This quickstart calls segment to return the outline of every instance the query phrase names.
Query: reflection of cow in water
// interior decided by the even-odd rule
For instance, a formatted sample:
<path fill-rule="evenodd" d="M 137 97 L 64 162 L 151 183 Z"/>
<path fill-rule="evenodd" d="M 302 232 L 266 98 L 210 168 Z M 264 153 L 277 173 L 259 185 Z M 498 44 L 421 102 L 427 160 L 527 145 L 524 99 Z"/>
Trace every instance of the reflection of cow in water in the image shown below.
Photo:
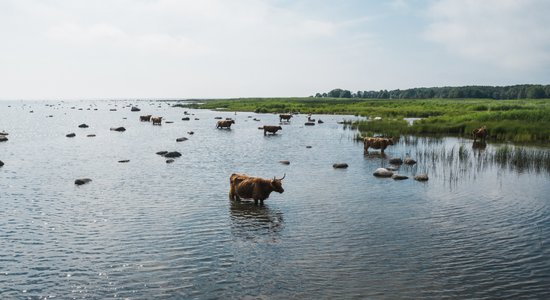
<path fill-rule="evenodd" d="M 292 115 L 290 114 L 281 114 L 279 115 L 280 119 L 280 122 L 283 122 L 283 120 L 287 122 L 290 122 L 290 120 L 292 117 Z"/>
<path fill-rule="evenodd" d="M 384 151 L 389 145 L 393 145 L 393 139 L 389 138 L 373 137 L 365 137 L 363 141 L 364 143 L 364 148 L 367 152 L 369 148 L 378 149 L 380 149 L 381 153 L 384 153 Z"/>
<path fill-rule="evenodd" d="M 487 126 L 482 126 L 482 127 L 475 129 L 472 131 L 472 135 L 475 143 L 478 138 L 482 141 L 484 141 L 485 140 L 488 133 L 486 127 Z"/>
<path fill-rule="evenodd" d="M 474 141 L 472 145 L 472 149 L 477 150 L 485 150 L 487 146 L 487 143 L 483 141 Z"/>
<path fill-rule="evenodd" d="M 265 125 L 263 126 L 264 134 L 265 136 L 267 132 L 269 132 L 275 135 L 278 130 L 282 130 L 282 127 L 280 126 L 273 126 Z"/>
<path fill-rule="evenodd" d="M 225 128 L 230 129 L 231 125 L 236 123 L 235 122 L 234 120 L 221 120 L 217 122 L 216 128 Z"/>
<path fill-rule="evenodd" d="M 265 179 L 257 177 L 253 177 L 243 174 L 234 173 L 230 177 L 230 188 L 229 195 L 230 199 L 240 201 L 241 198 L 246 199 L 253 199 L 256 204 L 260 201 L 262 205 L 263 201 L 268 198 L 271 192 L 275 191 L 282 194 L 285 190 L 282 187 L 282 180 L 286 177 L 286 173 L 282 178 L 278 179 L 274 177 L 273 179 Z"/>

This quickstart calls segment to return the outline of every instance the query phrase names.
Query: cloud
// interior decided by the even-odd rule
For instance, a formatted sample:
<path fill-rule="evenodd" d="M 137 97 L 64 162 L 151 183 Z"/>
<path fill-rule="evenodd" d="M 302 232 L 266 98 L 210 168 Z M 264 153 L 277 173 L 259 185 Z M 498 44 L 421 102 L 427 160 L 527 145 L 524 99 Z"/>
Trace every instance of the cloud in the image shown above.
<path fill-rule="evenodd" d="M 538 68 L 542 65 L 550 66 L 550 17 L 550 2 L 543 0 L 441 0 L 433 3 L 428 12 L 431 22 L 424 33 L 426 39 L 446 47 L 448 51 L 469 60 L 510 70 L 526 70 Z"/>

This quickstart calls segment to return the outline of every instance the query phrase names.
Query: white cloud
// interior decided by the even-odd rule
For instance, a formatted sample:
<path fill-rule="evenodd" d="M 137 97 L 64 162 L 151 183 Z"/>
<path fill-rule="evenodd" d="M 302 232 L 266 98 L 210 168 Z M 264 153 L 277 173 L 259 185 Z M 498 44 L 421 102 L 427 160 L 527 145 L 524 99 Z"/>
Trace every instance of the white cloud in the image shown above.
<path fill-rule="evenodd" d="M 433 3 L 429 11 L 432 22 L 425 33 L 425 37 L 432 41 L 444 46 L 451 52 L 459 55 L 464 58 L 481 63 L 491 65 L 510 70 L 527 70 L 537 68 L 543 65 L 550 66 L 550 17 L 550 2 L 542 0 L 441 0 Z"/>

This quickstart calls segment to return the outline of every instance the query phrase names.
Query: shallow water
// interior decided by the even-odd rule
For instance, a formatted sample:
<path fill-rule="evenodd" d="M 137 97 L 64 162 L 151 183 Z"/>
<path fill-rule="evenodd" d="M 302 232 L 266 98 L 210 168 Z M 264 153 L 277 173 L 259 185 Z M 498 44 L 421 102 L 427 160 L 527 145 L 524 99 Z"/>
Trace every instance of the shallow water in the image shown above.
<path fill-rule="evenodd" d="M 472 149 L 471 141 L 449 138 L 436 140 L 404 138 L 386 150 L 385 157 L 374 151 L 365 155 L 361 144 L 353 141 L 355 133 L 336 123 L 351 116 L 314 116 L 326 123 L 303 127 L 306 116 L 297 116 L 275 136 L 264 136 L 258 125 L 279 123 L 276 115 L 190 110 L 191 121 L 182 121 L 184 109 L 157 102 L 135 102 L 143 111 L 131 112 L 127 101 L 95 102 L 0 102 L 0 129 L 9 133 L 9 141 L 0 143 L 0 158 L 5 164 L 0 170 L 0 298 L 122 298 L 139 299 L 164 298 L 206 299 L 225 298 L 296 299 L 429 298 L 550 298 L 550 177 L 547 171 L 507 168 L 483 158 L 497 147 L 489 144 L 485 149 Z M 262 207 L 249 202 L 233 203 L 228 200 L 229 175 L 235 171 L 263 177 L 285 176 L 283 194 L 273 193 Z M 410 176 L 420 172 L 429 174 L 430 181 L 423 183 L 412 180 L 396 181 L 372 176 L 374 169 L 388 165 L 388 157 L 404 157 L 408 153 L 419 162 L 414 166 L 402 166 L 398 172 Z M 175 123 L 158 126 L 139 121 L 139 114 L 160 115 Z M 231 130 L 215 130 L 216 116 L 236 118 Z M 170 165 L 154 152 L 179 150 L 183 155 Z M 94 181 L 82 186 L 74 186 L 75 178 L 89 177 Z M 348 162 L 349 169 L 332 169 L 335 162 Z M 468 151 L 468 159 L 457 154 L 460 145 Z M 122 125 L 128 130 L 121 133 L 108 130 Z M 188 137 L 187 142 L 175 143 L 177 137 Z M 91 126 L 86 129 L 76 127 L 83 122 Z M 290 165 L 279 164 L 279 160 L 290 160 Z M 77 133 L 73 139 L 64 136 L 71 132 Z M 128 158 L 129 164 L 116 162 Z"/>

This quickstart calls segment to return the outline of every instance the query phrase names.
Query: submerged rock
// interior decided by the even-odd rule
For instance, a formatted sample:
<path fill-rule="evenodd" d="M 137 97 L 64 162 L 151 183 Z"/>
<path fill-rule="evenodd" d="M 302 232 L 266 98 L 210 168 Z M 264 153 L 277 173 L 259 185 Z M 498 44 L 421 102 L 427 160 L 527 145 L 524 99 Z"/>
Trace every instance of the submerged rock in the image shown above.
<path fill-rule="evenodd" d="M 0 142 L 4 142 L 9 140 L 8 139 L 5 135 L 0 135 Z"/>
<path fill-rule="evenodd" d="M 118 163 L 126 163 L 130 162 L 130 160 L 119 160 Z"/>
<path fill-rule="evenodd" d="M 80 179 L 76 179 L 74 183 L 76 184 L 74 185 L 82 185 L 88 183 L 92 181 L 90 178 L 82 178 Z"/>
<path fill-rule="evenodd" d="M 76 134 L 74 133 L 70 133 L 65 136 L 71 138 L 76 136 Z"/>
<path fill-rule="evenodd" d="M 110 130 L 112 131 L 123 132 L 127 130 L 123 127 L 111 127 Z"/>
<path fill-rule="evenodd" d="M 158 155 L 163 156 L 167 154 L 169 152 L 167 151 L 160 151 L 155 153 Z"/>
<path fill-rule="evenodd" d="M 82 128 L 87 128 L 90 127 L 86 124 L 81 124 L 77 127 Z"/>
<path fill-rule="evenodd" d="M 315 124 L 315 122 L 307 122 L 303 125 L 308 126 L 314 126 Z"/>
<path fill-rule="evenodd" d="M 166 160 L 166 163 L 169 164 L 174 162 L 174 159 L 170 159 Z"/>
<path fill-rule="evenodd" d="M 404 163 L 408 165 L 413 165 L 417 163 L 414 159 L 410 158 L 405 158 Z"/>
<path fill-rule="evenodd" d="M 384 168 L 377 168 L 373 174 L 373 175 L 377 177 L 391 177 L 393 174 L 393 172 Z"/>
<path fill-rule="evenodd" d="M 285 165 L 289 165 L 290 163 L 290 161 L 286 160 L 283 160 L 281 161 L 278 162 Z"/>
<path fill-rule="evenodd" d="M 346 163 L 335 163 L 334 165 L 333 163 L 333 168 L 348 168 L 348 164 Z"/>
<path fill-rule="evenodd" d="M 417 174 L 414 178 L 415 180 L 420 181 L 428 181 L 428 179 L 429 179 L 427 174 Z"/>
<path fill-rule="evenodd" d="M 188 140 L 188 138 L 184 137 L 179 137 L 181 138 L 177 138 L 176 141 L 177 142 L 182 142 Z"/>
<path fill-rule="evenodd" d="M 93 134 L 88 134 L 87 137 L 94 137 L 97 135 Z"/>
<path fill-rule="evenodd" d="M 1 168 L 4 164 L 0 159 L 0 166 Z"/>
<path fill-rule="evenodd" d="M 398 170 L 400 168 L 397 167 L 389 166 L 385 168 L 390 171 L 394 171 L 394 172 Z"/>
<path fill-rule="evenodd" d="M 184 121 L 188 121 L 191 119 L 188 117 L 183 117 L 182 120 Z"/>
<path fill-rule="evenodd" d="M 137 107 L 132 107 L 131 110 L 133 112 L 137 112 L 141 110 Z"/>
<path fill-rule="evenodd" d="M 404 180 L 409 178 L 408 176 L 397 174 L 393 174 L 391 178 L 395 180 Z"/>
<path fill-rule="evenodd" d="M 390 164 L 399 165 L 403 164 L 403 160 L 400 158 L 393 158 L 389 159 L 389 162 Z"/>

